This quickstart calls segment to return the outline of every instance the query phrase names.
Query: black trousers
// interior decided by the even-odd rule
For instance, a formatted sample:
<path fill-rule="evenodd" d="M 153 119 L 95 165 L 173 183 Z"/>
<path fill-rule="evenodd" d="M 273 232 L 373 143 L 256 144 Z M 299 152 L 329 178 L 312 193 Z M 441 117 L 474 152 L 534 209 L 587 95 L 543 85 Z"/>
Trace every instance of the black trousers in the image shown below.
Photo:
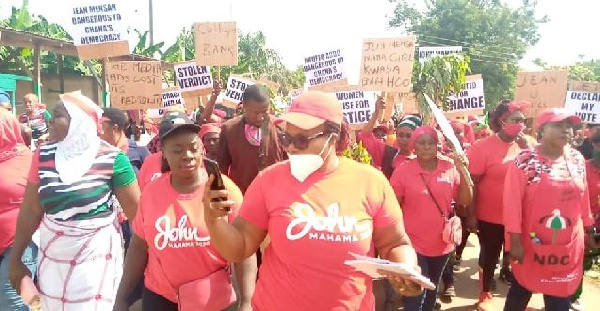
<path fill-rule="evenodd" d="M 483 221 L 478 221 L 479 237 L 480 248 L 479 263 L 480 268 L 483 270 L 482 279 L 480 280 L 483 292 L 489 292 L 495 271 L 499 256 L 501 252 L 504 241 L 504 227 L 503 225 L 491 223 Z"/>
<path fill-rule="evenodd" d="M 178 311 L 178 305 L 165 298 L 162 296 L 155 293 L 144 287 L 142 295 L 142 311 Z"/>

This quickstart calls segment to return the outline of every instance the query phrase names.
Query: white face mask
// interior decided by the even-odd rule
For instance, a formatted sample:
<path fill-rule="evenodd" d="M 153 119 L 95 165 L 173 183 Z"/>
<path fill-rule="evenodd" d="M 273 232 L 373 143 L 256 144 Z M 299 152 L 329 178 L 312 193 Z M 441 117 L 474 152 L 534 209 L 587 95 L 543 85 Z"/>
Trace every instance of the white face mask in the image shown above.
<path fill-rule="evenodd" d="M 324 144 L 323 148 L 319 154 L 288 154 L 290 165 L 291 175 L 299 181 L 303 182 L 312 174 L 323 166 L 325 160 L 329 156 L 331 152 L 331 147 L 323 159 L 322 155 L 332 136 L 331 134 Z"/>

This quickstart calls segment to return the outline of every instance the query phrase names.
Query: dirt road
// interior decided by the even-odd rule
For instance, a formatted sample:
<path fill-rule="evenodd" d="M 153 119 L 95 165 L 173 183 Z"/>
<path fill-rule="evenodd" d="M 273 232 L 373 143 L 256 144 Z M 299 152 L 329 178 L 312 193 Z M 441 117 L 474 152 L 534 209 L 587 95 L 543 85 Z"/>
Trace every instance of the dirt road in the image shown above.
<path fill-rule="evenodd" d="M 456 279 L 455 285 L 457 294 L 450 303 L 442 303 L 442 310 L 461 311 L 469 311 L 476 310 L 476 305 L 478 298 L 478 284 L 477 261 L 479 250 L 477 236 L 471 235 L 469 239 L 469 243 L 463 253 L 463 260 L 460 271 L 455 273 Z M 589 280 L 585 280 L 582 301 L 586 310 L 595 311 L 600 310 L 600 287 L 596 284 L 592 284 Z M 508 288 L 505 284 L 497 279 L 497 289 L 494 295 L 494 310 L 502 311 Z M 529 304 L 530 310 L 544 310 L 543 295 L 534 294 Z M 397 310 L 404 310 L 401 307 Z M 381 310 L 379 307 L 377 311 Z M 498 275 L 496 274 L 496 280 Z"/>

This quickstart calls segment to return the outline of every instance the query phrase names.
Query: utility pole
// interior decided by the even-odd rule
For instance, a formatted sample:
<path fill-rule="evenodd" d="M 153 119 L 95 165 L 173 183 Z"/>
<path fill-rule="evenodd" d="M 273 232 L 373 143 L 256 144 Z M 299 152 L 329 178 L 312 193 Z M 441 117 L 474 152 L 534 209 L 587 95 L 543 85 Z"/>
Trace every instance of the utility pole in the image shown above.
<path fill-rule="evenodd" d="M 150 36 L 149 41 L 149 45 L 152 46 L 154 45 L 154 41 L 153 24 L 153 0 L 149 0 L 149 34 Z"/>

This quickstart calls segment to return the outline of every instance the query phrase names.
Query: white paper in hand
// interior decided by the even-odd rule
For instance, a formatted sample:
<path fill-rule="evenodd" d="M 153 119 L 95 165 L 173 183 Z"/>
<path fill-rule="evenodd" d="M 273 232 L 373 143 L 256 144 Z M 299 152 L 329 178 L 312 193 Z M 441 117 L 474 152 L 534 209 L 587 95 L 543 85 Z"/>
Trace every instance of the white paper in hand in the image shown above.
<path fill-rule="evenodd" d="M 459 155 L 465 155 L 464 151 L 454 132 L 450 123 L 443 113 L 431 99 L 425 94 L 423 94 L 443 134 L 452 144 Z"/>
<path fill-rule="evenodd" d="M 369 257 L 350 253 L 355 259 L 345 261 L 345 264 L 350 266 L 374 279 L 384 278 L 385 276 L 378 271 L 383 271 L 408 277 L 413 281 L 417 283 L 426 289 L 435 289 L 435 286 L 429 279 L 418 272 L 413 268 L 405 264 L 392 262 L 387 260 Z"/>

